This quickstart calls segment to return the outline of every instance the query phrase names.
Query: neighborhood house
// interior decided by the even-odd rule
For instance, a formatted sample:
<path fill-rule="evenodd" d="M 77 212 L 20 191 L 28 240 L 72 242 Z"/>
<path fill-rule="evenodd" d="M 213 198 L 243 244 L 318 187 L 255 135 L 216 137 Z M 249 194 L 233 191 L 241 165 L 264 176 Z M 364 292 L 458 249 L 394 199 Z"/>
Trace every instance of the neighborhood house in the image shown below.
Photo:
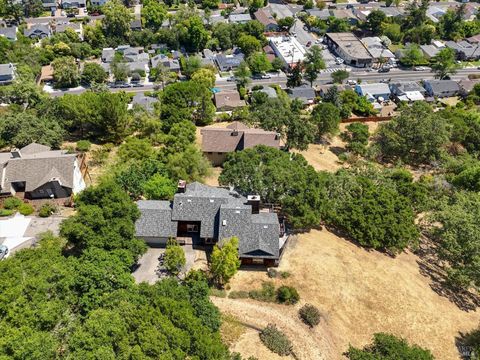
<path fill-rule="evenodd" d="M 32 143 L 20 149 L 15 149 L 10 152 L 0 153 L 0 162 L 2 170 L 1 184 L 1 195 L 5 196 L 14 195 L 21 198 L 32 199 L 66 198 L 83 190 L 86 186 L 84 181 L 83 174 L 86 169 L 85 165 L 81 161 L 77 154 L 70 154 L 63 150 L 51 150 L 50 147 L 34 143 Z"/>
<path fill-rule="evenodd" d="M 197 182 L 186 185 L 184 181 L 179 181 L 178 191 L 174 197 L 173 201 L 165 201 L 149 200 L 137 202 L 141 215 L 136 224 L 136 236 L 144 240 L 151 246 L 165 246 L 169 238 L 176 238 L 179 243 L 197 245 L 210 245 L 235 236 L 239 239 L 239 256 L 243 264 L 263 264 L 267 266 L 277 266 L 287 239 L 284 224 L 275 213 L 267 209 L 262 209 L 260 205 L 260 198 L 257 194 L 245 197 L 232 189 L 208 186 Z"/>
<path fill-rule="evenodd" d="M 264 145 L 277 148 L 280 148 L 280 135 L 272 131 L 266 131 L 262 129 L 250 128 L 244 124 L 239 122 L 234 122 L 225 128 L 219 127 L 206 127 L 201 130 L 202 140 L 202 150 L 205 156 L 211 161 L 214 166 L 219 166 L 224 162 L 228 153 L 239 151 L 259 145 Z"/>

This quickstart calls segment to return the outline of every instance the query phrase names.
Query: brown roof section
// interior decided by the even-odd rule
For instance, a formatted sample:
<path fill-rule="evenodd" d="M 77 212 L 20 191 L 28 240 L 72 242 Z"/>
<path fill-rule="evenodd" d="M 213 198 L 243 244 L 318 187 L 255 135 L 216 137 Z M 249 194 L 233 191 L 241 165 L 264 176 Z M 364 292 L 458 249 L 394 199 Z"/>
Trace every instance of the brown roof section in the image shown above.
<path fill-rule="evenodd" d="M 258 9 L 254 14 L 255 18 L 261 23 L 266 26 L 273 24 L 277 25 L 277 22 L 273 16 L 268 12 L 262 9 Z"/>
<path fill-rule="evenodd" d="M 215 103 L 217 109 L 223 109 L 241 107 L 246 105 L 245 101 L 240 99 L 240 94 L 235 90 L 228 90 L 224 91 L 220 91 L 214 95 Z"/>
<path fill-rule="evenodd" d="M 264 145 L 277 148 L 280 148 L 280 137 L 276 132 L 270 131 L 266 131 L 262 129 L 249 128 L 244 123 L 235 122 L 225 128 L 215 127 L 206 127 L 201 130 L 202 138 L 202 152 L 217 152 L 221 153 L 237 151 L 253 147 L 257 145 Z"/>

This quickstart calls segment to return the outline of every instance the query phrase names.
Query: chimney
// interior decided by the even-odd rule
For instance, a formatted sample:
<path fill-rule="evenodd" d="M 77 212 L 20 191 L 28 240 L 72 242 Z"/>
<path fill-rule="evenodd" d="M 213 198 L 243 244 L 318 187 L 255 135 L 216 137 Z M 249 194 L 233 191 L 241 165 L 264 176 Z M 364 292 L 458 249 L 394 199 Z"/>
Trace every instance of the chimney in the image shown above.
<path fill-rule="evenodd" d="M 11 153 L 12 157 L 15 158 L 21 158 L 21 154 L 19 149 L 16 148 L 12 150 Z"/>
<path fill-rule="evenodd" d="M 177 193 L 185 193 L 186 187 L 186 181 L 184 180 L 179 180 L 178 182 L 177 189 Z"/>
<path fill-rule="evenodd" d="M 257 214 L 259 213 L 260 205 L 260 196 L 258 195 L 248 195 L 247 198 L 247 204 L 252 206 L 252 214 Z"/>

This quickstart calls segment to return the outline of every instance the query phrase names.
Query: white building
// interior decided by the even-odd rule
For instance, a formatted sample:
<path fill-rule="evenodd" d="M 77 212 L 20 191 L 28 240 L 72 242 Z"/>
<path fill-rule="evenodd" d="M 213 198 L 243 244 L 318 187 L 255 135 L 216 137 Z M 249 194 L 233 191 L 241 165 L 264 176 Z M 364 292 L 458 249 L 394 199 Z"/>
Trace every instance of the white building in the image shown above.
<path fill-rule="evenodd" d="M 294 66 L 298 63 L 303 61 L 305 57 L 306 51 L 304 47 L 293 37 L 285 36 L 278 36 L 276 37 L 270 37 L 269 42 L 276 55 L 288 66 Z"/>

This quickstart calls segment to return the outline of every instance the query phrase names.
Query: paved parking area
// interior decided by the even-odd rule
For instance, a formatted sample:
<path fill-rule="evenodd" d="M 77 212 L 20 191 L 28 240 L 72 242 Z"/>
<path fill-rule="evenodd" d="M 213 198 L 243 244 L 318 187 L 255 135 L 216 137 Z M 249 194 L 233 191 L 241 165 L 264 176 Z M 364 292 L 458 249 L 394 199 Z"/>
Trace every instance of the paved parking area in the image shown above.
<path fill-rule="evenodd" d="M 133 275 L 137 283 L 146 282 L 150 284 L 154 284 L 159 278 L 157 274 L 156 275 L 156 270 L 159 264 L 158 258 L 166 250 L 163 248 L 148 248 L 147 252 L 139 259 L 138 263 L 138 267 L 134 270 Z"/>

